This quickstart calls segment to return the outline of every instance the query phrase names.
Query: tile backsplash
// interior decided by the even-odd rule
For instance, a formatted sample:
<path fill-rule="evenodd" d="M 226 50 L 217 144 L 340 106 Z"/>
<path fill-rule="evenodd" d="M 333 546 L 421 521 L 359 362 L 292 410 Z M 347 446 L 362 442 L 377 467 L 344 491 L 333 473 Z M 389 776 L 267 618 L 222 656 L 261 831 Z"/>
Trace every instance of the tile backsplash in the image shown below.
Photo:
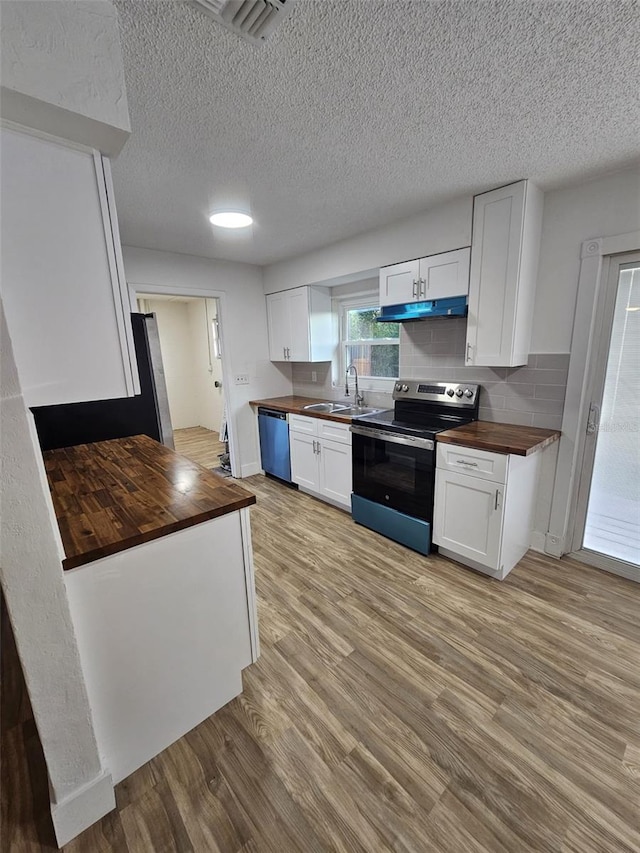
<path fill-rule="evenodd" d="M 455 318 L 411 323 L 401 326 L 400 339 L 400 376 L 409 378 L 478 383 L 482 386 L 479 417 L 483 420 L 560 429 L 561 425 L 570 354 L 530 354 L 527 366 L 508 368 L 466 367 L 464 361 L 466 342 L 466 318 Z M 333 388 L 331 384 L 331 363 L 293 364 L 293 394 L 326 399 L 343 399 L 344 387 Z M 365 392 L 367 405 L 393 406 L 391 394 Z M 316 373 L 316 382 L 312 382 L 312 372 Z"/>

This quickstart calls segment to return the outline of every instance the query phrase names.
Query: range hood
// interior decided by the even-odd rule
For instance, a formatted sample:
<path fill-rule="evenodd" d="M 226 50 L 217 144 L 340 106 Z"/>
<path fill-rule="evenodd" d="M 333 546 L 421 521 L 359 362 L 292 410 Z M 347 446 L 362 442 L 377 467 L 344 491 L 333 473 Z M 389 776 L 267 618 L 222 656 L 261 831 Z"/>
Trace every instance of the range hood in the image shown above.
<path fill-rule="evenodd" d="M 385 306 L 380 309 L 380 315 L 376 318 L 378 322 L 404 322 L 424 319 L 432 317 L 463 317 L 467 315 L 467 296 L 460 296 L 428 301 L 416 302 Z"/>

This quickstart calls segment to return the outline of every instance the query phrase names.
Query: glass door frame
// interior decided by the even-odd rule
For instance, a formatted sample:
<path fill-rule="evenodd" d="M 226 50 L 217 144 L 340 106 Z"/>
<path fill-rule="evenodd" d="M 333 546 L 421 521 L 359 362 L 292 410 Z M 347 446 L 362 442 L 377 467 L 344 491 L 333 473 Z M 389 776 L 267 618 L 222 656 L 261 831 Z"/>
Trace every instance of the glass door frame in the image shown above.
<path fill-rule="evenodd" d="M 570 538 L 571 556 L 596 567 L 640 582 L 640 568 L 628 562 L 583 547 L 588 507 L 604 392 L 620 273 L 625 266 L 640 265 L 640 251 L 609 256 L 607 265 L 602 268 L 602 286 L 597 300 L 596 315 L 599 319 L 592 338 L 591 355 L 587 369 L 588 380 L 586 398 L 588 402 L 588 416 L 578 469 L 579 477 L 572 532 Z"/>

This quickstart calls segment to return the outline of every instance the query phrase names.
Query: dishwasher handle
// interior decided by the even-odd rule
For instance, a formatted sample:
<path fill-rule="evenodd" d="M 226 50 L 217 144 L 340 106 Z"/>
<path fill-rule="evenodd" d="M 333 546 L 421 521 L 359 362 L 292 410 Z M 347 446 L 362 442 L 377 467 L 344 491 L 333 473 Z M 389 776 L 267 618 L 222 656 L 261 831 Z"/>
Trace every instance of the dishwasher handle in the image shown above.
<path fill-rule="evenodd" d="M 287 420 L 287 413 L 278 410 L 274 410 L 260 407 L 258 409 L 258 414 L 261 416 L 270 417 L 281 420 Z"/>

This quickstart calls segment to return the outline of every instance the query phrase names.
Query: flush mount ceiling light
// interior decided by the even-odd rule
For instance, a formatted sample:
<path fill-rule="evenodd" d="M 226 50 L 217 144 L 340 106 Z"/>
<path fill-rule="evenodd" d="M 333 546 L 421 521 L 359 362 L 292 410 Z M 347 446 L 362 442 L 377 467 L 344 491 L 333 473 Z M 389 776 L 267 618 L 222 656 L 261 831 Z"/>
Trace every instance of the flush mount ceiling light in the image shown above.
<path fill-rule="evenodd" d="M 221 227 L 234 229 L 247 227 L 253 223 L 253 218 L 249 215 L 243 212 L 237 211 L 219 211 L 209 215 L 209 220 L 213 225 Z"/>

